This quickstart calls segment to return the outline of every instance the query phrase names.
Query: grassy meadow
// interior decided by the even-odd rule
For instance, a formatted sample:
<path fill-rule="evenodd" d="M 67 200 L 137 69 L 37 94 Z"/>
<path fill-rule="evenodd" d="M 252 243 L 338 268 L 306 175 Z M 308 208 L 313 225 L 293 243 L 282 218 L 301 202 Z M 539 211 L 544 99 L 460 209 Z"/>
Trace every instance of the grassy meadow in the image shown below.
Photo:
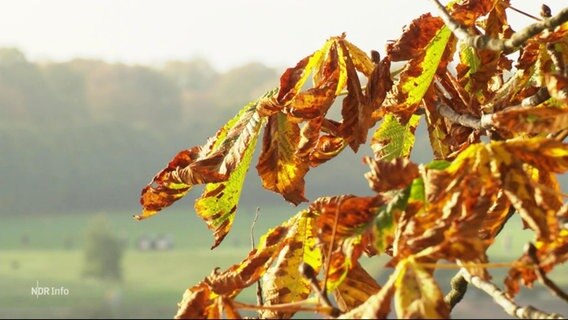
<path fill-rule="evenodd" d="M 127 212 L 104 213 L 112 223 L 113 231 L 125 241 L 127 247 L 123 261 L 123 279 L 121 283 L 104 282 L 82 278 L 81 274 L 84 263 L 83 243 L 85 229 L 93 215 L 38 215 L 3 218 L 0 241 L 0 317 L 5 318 L 171 318 L 185 289 L 201 280 L 216 267 L 225 268 L 241 260 L 250 249 L 250 225 L 254 216 L 254 209 L 243 209 L 238 212 L 233 229 L 220 247 L 211 252 L 212 236 L 203 222 L 189 210 L 171 209 L 143 222 L 135 222 Z M 497 240 L 490 252 L 492 262 L 512 261 L 521 251 L 522 246 L 530 239 L 530 234 L 522 230 L 520 221 L 512 220 L 508 228 Z M 472 317 L 471 312 L 478 313 L 473 307 L 477 302 L 488 306 L 482 310 L 489 316 L 503 317 L 504 313 L 493 306 L 492 302 L 474 289 L 470 289 L 466 301 L 456 308 L 455 316 Z M 297 209 L 288 207 L 262 209 L 255 230 L 256 239 L 270 227 L 280 223 L 292 215 Z M 173 249 L 165 251 L 141 251 L 136 248 L 136 241 L 143 235 L 161 235 L 170 235 L 175 240 Z M 386 257 L 374 258 L 362 258 L 364 265 L 383 284 L 390 271 L 383 268 Z M 37 285 L 68 289 L 68 295 L 33 296 L 30 290 Z M 557 298 L 544 294 L 543 288 L 522 294 L 521 298 L 539 307 L 535 299 L 541 299 L 547 303 Z M 562 266 L 552 273 L 552 277 L 563 287 L 568 287 L 568 267 Z M 436 272 L 443 289 L 447 291 L 447 284 L 454 270 Z M 237 299 L 248 302 L 254 301 L 254 293 L 252 289 L 242 293 Z M 502 279 L 506 269 L 490 270 L 496 279 Z M 553 306 L 551 311 L 561 312 L 564 305 Z M 474 315 L 484 317 L 484 313 Z"/>

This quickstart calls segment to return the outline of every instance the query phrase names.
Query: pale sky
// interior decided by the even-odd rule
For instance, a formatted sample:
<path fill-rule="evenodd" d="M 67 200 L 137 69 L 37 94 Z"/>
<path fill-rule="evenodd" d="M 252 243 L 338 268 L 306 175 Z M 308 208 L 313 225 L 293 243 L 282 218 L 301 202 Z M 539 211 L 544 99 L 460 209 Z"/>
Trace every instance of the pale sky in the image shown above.
<path fill-rule="evenodd" d="M 132 64 L 155 64 L 174 59 L 186 60 L 198 56 L 206 58 L 216 67 L 223 70 L 252 61 L 259 61 L 274 67 L 288 67 L 320 47 L 328 37 L 346 32 L 348 39 L 367 52 L 373 48 L 382 53 L 387 40 L 397 38 L 403 26 L 422 13 L 434 10 L 429 0 L 363 0 L 345 1 L 323 0 L 209 0 L 192 1 L 186 0 L 0 0 L 0 47 L 19 47 L 31 60 L 50 60 L 61 61 L 77 57 L 102 59 L 111 62 L 122 62 Z M 510 0 L 514 6 L 537 16 L 541 1 L 527 0 Z M 516 28 L 534 21 L 512 11 L 507 11 Z M 551 0 L 546 3 L 556 12 L 568 4 L 566 0 Z"/>

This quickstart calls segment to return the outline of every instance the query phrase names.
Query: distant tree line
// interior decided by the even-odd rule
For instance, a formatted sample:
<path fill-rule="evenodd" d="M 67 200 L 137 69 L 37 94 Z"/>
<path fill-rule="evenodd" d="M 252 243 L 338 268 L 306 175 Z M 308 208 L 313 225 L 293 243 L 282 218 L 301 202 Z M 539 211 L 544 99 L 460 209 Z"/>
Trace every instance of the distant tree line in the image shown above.
<path fill-rule="evenodd" d="M 204 59 L 168 62 L 156 67 L 103 62 L 99 60 L 78 59 L 62 62 L 37 62 L 28 60 L 23 52 L 14 48 L 1 48 L 0 53 L 0 192 L 1 215 L 11 214 L 57 212 L 88 212 L 104 210 L 137 210 L 140 186 L 146 184 L 145 177 L 152 174 L 181 149 L 199 144 L 211 134 L 210 128 L 222 125 L 244 105 L 278 83 L 279 71 L 258 63 L 251 63 L 221 73 Z M 308 191 L 323 194 L 341 190 L 350 181 L 356 181 L 362 191 L 369 189 L 357 179 L 366 170 L 364 165 L 353 166 L 354 159 L 359 162 L 362 155 L 350 155 L 343 159 L 337 159 L 340 169 L 332 175 L 327 172 L 313 170 Z M 278 196 L 262 189 L 257 177 L 247 179 L 248 196 L 242 198 L 242 204 L 281 203 Z M 191 205 L 186 202 L 183 206 L 191 210 Z"/>

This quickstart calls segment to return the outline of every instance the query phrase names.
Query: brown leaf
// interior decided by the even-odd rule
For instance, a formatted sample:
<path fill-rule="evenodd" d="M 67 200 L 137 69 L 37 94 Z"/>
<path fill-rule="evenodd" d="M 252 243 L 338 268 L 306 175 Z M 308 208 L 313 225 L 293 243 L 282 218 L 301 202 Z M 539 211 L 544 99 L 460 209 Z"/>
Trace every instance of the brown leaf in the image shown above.
<path fill-rule="evenodd" d="M 286 223 L 268 231 L 262 238 L 257 248 L 250 251 L 247 257 L 241 262 L 232 266 L 223 272 L 215 272 L 206 278 L 205 282 L 216 294 L 231 297 L 237 294 L 243 289 L 256 282 L 265 272 L 286 243 L 282 240 L 286 237 L 289 227 Z"/>
<path fill-rule="evenodd" d="M 286 200 L 296 205 L 307 200 L 304 196 L 304 177 L 309 169 L 308 162 L 297 156 L 296 152 L 300 138 L 300 130 L 298 125 L 289 121 L 287 116 L 282 113 L 277 113 L 269 117 L 264 133 L 262 149 L 257 166 L 258 173 L 262 181 L 264 188 L 282 194 Z"/>
<path fill-rule="evenodd" d="M 185 319 L 208 318 L 220 318 L 219 310 L 215 296 L 211 289 L 206 283 L 203 281 L 193 287 L 186 290 L 180 303 L 178 303 L 178 310 L 175 316 L 176 319 Z"/>
<path fill-rule="evenodd" d="M 303 276 L 298 268 L 304 264 L 308 264 L 313 269 L 315 274 L 319 272 L 321 264 L 321 253 L 319 248 L 316 243 L 317 240 L 314 215 L 305 209 L 299 213 L 291 226 L 287 236 L 284 240 L 287 243 L 279 253 L 277 258 L 272 267 L 268 269 L 262 280 L 262 291 L 264 299 L 264 305 L 274 305 L 295 302 L 303 300 L 307 298 L 311 291 L 310 280 Z M 295 314 L 292 312 L 288 312 L 269 310 L 262 311 L 262 318 L 290 318 Z"/>
<path fill-rule="evenodd" d="M 228 180 L 232 173 L 242 161 L 249 147 L 253 147 L 261 127 L 262 120 L 255 110 L 257 102 L 253 102 L 242 109 L 237 115 L 218 131 L 215 137 L 210 139 L 203 147 L 197 146 L 179 153 L 172 159 L 166 168 L 162 169 L 142 191 L 141 195 L 142 213 L 134 218 L 140 220 L 152 216 L 165 207 L 170 205 L 185 195 L 193 185 L 222 182 Z"/>
<path fill-rule="evenodd" d="M 422 267 L 414 259 L 410 258 L 400 262 L 403 266 L 401 271 L 396 279 L 395 284 L 396 289 L 395 296 L 395 303 L 396 313 L 398 318 L 411 319 L 422 318 L 431 319 L 435 318 L 442 319 L 448 319 L 450 315 L 450 311 L 448 305 L 444 301 L 442 293 L 433 276 L 431 271 L 427 271 Z"/>
<path fill-rule="evenodd" d="M 442 20 L 438 17 L 433 17 L 430 13 L 426 13 L 411 22 L 411 24 L 405 27 L 400 38 L 395 42 L 387 44 L 387 53 L 391 61 L 403 61 L 412 59 L 422 55 L 424 49 L 444 24 Z"/>
<path fill-rule="evenodd" d="M 390 161 L 378 160 L 374 160 L 369 157 L 365 157 L 363 161 L 370 166 L 371 171 L 365 174 L 365 178 L 368 180 L 370 188 L 376 192 L 379 193 L 392 190 L 405 188 L 411 184 L 413 180 L 419 176 L 418 166 L 406 158 L 397 158 Z"/>
<path fill-rule="evenodd" d="M 371 107 L 372 112 L 372 121 L 371 126 L 373 126 L 377 120 L 379 120 L 378 114 L 383 102 L 386 97 L 387 92 L 391 90 L 393 83 L 390 73 L 390 68 L 391 64 L 388 56 L 374 64 L 374 68 L 369 78 L 365 90 L 365 94 Z"/>
<path fill-rule="evenodd" d="M 345 64 L 345 71 L 347 75 L 347 87 L 348 93 L 343 102 L 342 113 L 343 121 L 340 127 L 340 131 L 343 138 L 347 141 L 354 152 L 357 152 L 359 145 L 365 143 L 367 138 L 367 134 L 372 122 L 371 114 L 372 112 L 371 106 L 367 98 L 363 95 L 360 82 L 348 49 L 343 42 L 339 42 L 340 48 L 339 57 L 343 59 Z"/>
<path fill-rule="evenodd" d="M 494 113 L 491 117 L 491 121 L 493 126 L 500 130 L 507 131 L 518 134 L 519 133 L 535 134 L 542 133 L 553 133 L 568 128 L 568 109 L 551 107 L 520 107 L 511 107 L 499 112 Z"/>
<path fill-rule="evenodd" d="M 557 238 L 549 242 L 537 241 L 535 245 L 537 249 L 536 256 L 542 269 L 545 273 L 549 272 L 557 265 L 568 261 L 568 229 L 563 229 Z M 514 262 L 513 266 L 509 271 L 505 282 L 506 292 L 510 297 L 514 297 L 520 290 L 520 283 L 530 288 L 537 278 L 534 268 L 530 267 L 533 263 L 526 251 L 521 257 Z"/>
<path fill-rule="evenodd" d="M 326 258 L 330 260 L 330 268 L 326 271 L 328 275 L 328 279 L 327 286 L 328 290 L 332 290 L 342 283 L 348 273 L 367 246 L 366 239 L 361 236 L 367 229 L 370 230 L 371 223 L 378 212 L 378 208 L 385 202 L 381 197 L 358 197 L 350 195 L 349 196 L 329 197 L 319 198 L 310 205 L 309 210 L 315 214 L 319 214 L 316 223 L 319 242 L 322 246 L 322 254 L 327 255 L 330 246 L 333 242 L 332 255 Z M 333 230 L 335 228 L 335 236 L 332 240 Z"/>
<path fill-rule="evenodd" d="M 340 137 L 329 135 L 323 135 L 319 137 L 316 145 L 310 155 L 310 166 L 315 167 L 333 158 L 339 154 L 347 145 L 344 139 Z"/>
<path fill-rule="evenodd" d="M 348 312 L 341 315 L 338 319 L 386 319 L 390 311 L 390 309 L 392 298 L 395 292 L 395 282 L 398 278 L 402 270 L 402 267 L 397 266 L 393 273 L 389 277 L 387 283 L 375 294 L 370 297 L 363 303 Z"/>
<path fill-rule="evenodd" d="M 348 312 L 362 304 L 373 295 L 379 292 L 381 288 L 372 276 L 357 262 L 353 268 L 348 272 L 345 279 L 333 293 L 340 309 L 344 312 Z"/>

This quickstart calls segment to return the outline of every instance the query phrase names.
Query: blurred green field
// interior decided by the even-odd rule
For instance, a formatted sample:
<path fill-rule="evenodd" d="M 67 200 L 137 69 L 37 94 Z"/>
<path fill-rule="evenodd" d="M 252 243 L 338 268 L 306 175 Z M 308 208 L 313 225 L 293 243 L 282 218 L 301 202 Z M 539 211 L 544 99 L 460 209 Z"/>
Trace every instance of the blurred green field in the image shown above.
<path fill-rule="evenodd" d="M 84 238 L 83 233 L 92 215 L 27 216 L 20 218 L 8 217 L 4 219 L 0 240 L 0 318 L 168 318 L 172 316 L 184 290 L 202 279 L 216 267 L 225 268 L 241 260 L 250 249 L 249 230 L 254 213 L 253 209 L 239 212 L 233 229 L 223 244 L 212 252 L 209 248 L 212 242 L 212 236 L 203 223 L 190 212 L 171 210 L 142 222 L 133 221 L 128 213 L 106 214 L 112 223 L 114 231 L 122 237 L 127 244 L 123 265 L 123 280 L 120 284 L 83 279 L 81 273 L 84 262 L 82 247 Z M 530 238 L 530 233 L 522 230 L 520 221 L 513 219 L 490 251 L 491 261 L 498 262 L 511 261 L 520 254 L 523 246 Z M 255 230 L 256 239 L 267 229 L 285 220 L 295 212 L 295 208 L 284 207 L 278 208 L 262 209 Z M 136 239 L 143 235 L 153 235 L 168 234 L 174 236 L 174 249 L 167 251 L 139 251 L 135 246 Z M 361 258 L 367 269 L 382 282 L 391 271 L 382 267 L 386 261 L 386 256 L 378 259 Z M 63 287 L 69 290 L 69 295 L 35 297 L 31 293 L 31 288 L 38 286 Z M 568 286 L 568 268 L 564 265 L 553 272 L 552 277 L 562 286 Z M 446 290 L 448 281 L 454 271 L 436 273 L 441 282 L 442 289 Z M 252 289 L 242 293 L 237 299 L 248 302 L 254 301 L 254 293 Z M 506 269 L 490 270 L 496 279 L 501 279 Z M 477 299 L 478 293 L 469 293 Z M 21 242 L 24 235 L 28 241 Z"/>

